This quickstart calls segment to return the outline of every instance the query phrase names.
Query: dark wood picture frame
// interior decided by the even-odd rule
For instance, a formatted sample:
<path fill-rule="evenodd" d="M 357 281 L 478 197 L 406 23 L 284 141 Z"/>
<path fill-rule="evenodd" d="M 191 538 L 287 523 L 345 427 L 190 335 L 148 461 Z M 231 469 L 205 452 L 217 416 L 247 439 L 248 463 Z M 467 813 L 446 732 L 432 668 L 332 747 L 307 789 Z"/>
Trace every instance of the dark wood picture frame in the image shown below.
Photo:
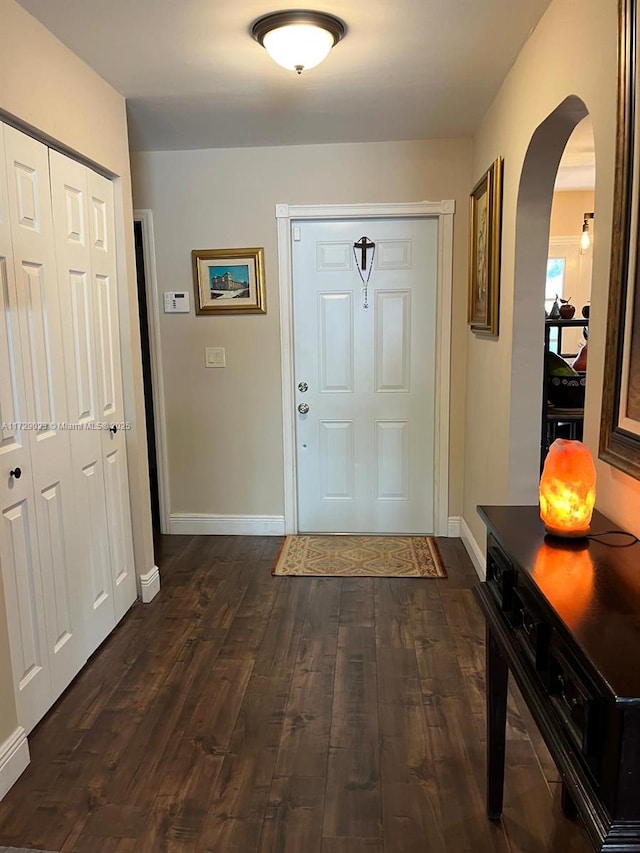
<path fill-rule="evenodd" d="M 616 167 L 610 277 L 599 454 L 601 459 L 635 478 L 640 479 L 640 249 L 638 225 L 640 212 L 640 192 L 638 188 L 640 140 L 640 84 L 638 78 L 638 0 L 619 0 L 618 118 L 617 122 Z"/>
<path fill-rule="evenodd" d="M 482 335 L 497 336 L 499 331 L 500 260 L 501 250 L 502 202 L 502 185 L 503 159 L 498 157 L 474 187 L 470 196 L 469 227 L 469 274 L 468 297 L 468 323 L 472 331 Z"/>

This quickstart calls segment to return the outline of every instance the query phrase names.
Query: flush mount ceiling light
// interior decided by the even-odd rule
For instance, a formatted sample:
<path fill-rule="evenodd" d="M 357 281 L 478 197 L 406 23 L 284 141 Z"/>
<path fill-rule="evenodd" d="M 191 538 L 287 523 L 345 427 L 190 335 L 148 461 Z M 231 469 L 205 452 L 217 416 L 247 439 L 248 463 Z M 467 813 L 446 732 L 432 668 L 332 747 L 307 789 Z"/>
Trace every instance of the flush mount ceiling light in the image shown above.
<path fill-rule="evenodd" d="M 346 32 L 346 26 L 340 19 L 325 13 L 306 10 L 294 10 L 266 14 L 254 22 L 251 28 L 251 36 L 264 47 L 275 62 L 288 69 L 296 71 L 300 75 L 302 71 L 312 68 L 324 60 L 333 46 L 341 40 Z"/>

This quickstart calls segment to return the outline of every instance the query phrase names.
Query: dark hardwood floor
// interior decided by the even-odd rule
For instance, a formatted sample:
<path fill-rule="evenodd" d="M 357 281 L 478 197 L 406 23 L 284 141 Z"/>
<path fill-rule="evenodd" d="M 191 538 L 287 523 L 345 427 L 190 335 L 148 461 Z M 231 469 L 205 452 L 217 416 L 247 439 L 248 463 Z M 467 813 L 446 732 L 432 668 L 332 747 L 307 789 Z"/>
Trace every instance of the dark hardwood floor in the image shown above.
<path fill-rule="evenodd" d="M 558 774 L 516 696 L 510 700 L 504 818 L 492 825 L 484 816 L 484 626 L 470 589 L 477 579 L 459 540 L 439 541 L 449 574 L 448 580 L 272 578 L 270 574 L 281 540 L 274 537 L 162 537 L 157 556 L 162 575 L 162 592 L 151 605 L 136 605 L 30 737 L 32 765 L 0 804 L 0 844 L 80 853 L 137 853 L 173 851 L 244 853 L 586 853 L 591 849 L 582 828 L 561 816 Z"/>

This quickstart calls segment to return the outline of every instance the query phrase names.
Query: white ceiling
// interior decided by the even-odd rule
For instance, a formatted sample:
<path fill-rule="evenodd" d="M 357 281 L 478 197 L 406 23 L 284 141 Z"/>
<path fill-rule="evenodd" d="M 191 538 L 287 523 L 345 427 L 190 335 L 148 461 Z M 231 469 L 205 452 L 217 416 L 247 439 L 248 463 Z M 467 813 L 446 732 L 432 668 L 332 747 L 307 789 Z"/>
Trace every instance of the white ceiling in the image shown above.
<path fill-rule="evenodd" d="M 555 184 L 555 191 L 568 190 L 593 190 L 595 186 L 595 150 L 592 119 L 587 115 L 576 127 L 569 139 L 560 162 Z"/>
<path fill-rule="evenodd" d="M 464 137 L 473 133 L 517 55 L 551 0 L 322 0 L 315 7 L 343 18 L 349 32 L 324 63 L 298 77 L 276 65 L 248 33 L 253 19 L 284 7 L 272 0 L 18 0 L 30 12 L 128 99 L 132 150 L 153 150 Z"/>

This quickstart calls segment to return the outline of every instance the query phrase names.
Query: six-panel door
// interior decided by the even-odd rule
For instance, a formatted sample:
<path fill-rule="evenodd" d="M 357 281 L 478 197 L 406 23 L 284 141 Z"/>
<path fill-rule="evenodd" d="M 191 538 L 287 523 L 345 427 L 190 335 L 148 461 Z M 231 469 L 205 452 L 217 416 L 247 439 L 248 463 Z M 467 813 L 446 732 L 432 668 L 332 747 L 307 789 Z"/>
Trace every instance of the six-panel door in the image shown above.
<path fill-rule="evenodd" d="M 108 180 L 12 128 L 0 124 L 0 467 L 0 558 L 19 723 L 29 732 L 136 598 L 124 436 L 118 331 L 113 190 Z"/>
<path fill-rule="evenodd" d="M 307 221 L 295 225 L 293 244 L 293 280 L 297 445 L 297 484 L 300 532 L 389 533 L 432 533 L 434 521 L 434 449 L 437 220 L 433 219 Z M 369 240 L 366 269 L 362 269 L 362 251 L 353 247 L 363 235 Z"/>
<path fill-rule="evenodd" d="M 79 670 L 85 660 L 81 592 L 82 576 L 76 526 L 76 505 L 70 455 L 70 433 L 64 428 L 68 417 L 63 341 L 65 333 L 59 304 L 49 180 L 48 153 L 44 145 L 10 127 L 4 127 L 5 168 L 14 284 L 5 290 L 5 301 L 10 307 L 4 321 L 11 325 L 9 348 L 12 354 L 9 374 L 22 388 L 22 412 L 17 420 L 29 452 L 18 480 L 25 482 L 26 501 L 12 508 L 5 505 L 4 520 L 9 534 L 11 556 L 3 561 L 3 577 L 16 607 L 7 609 L 12 644 L 18 708 L 21 725 L 28 731 Z M 3 370 L 2 383 L 8 378 Z"/>

